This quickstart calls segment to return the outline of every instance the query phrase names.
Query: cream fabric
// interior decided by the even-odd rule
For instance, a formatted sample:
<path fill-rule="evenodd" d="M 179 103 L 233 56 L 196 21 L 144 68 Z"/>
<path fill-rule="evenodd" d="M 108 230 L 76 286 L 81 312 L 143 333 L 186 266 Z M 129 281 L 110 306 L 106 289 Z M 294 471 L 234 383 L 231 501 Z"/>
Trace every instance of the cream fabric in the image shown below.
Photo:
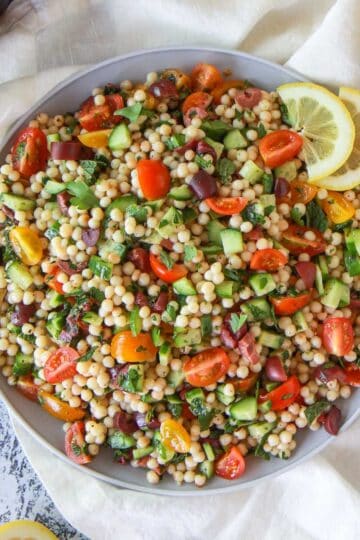
<path fill-rule="evenodd" d="M 360 0 L 82 0 L 15 0 L 6 14 L 0 20 L 0 138 L 11 123 L 39 97 L 59 81 L 84 65 L 94 63 L 114 55 L 142 48 L 182 44 L 207 45 L 244 50 L 287 65 L 314 80 L 331 85 L 342 84 L 360 87 Z M 226 540 L 239 539 L 256 540 L 356 540 L 360 534 L 360 521 L 358 517 L 360 479 L 358 442 L 360 438 L 360 423 L 358 422 L 318 457 L 277 478 L 250 489 L 229 495 L 188 499 L 157 497 L 118 489 L 88 477 L 64 464 L 41 447 L 15 422 L 15 429 L 31 462 L 58 508 L 71 523 L 94 540 L 113 540 L 119 538 L 126 540 L 201 540 L 207 538 Z"/>

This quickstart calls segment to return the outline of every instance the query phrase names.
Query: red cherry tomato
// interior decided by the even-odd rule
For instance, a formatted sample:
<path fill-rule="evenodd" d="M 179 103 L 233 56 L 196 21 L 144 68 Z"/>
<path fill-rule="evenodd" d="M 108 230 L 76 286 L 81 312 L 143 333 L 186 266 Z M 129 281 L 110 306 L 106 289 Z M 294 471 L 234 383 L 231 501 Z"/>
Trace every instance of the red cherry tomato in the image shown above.
<path fill-rule="evenodd" d="M 216 475 L 228 480 L 232 480 L 240 478 L 244 474 L 246 465 L 245 460 L 238 447 L 232 446 L 217 460 L 215 470 Z"/>
<path fill-rule="evenodd" d="M 65 451 L 68 457 L 74 462 L 81 465 L 88 463 L 92 460 L 91 456 L 87 452 L 87 447 L 84 436 L 85 434 L 85 426 L 83 421 L 75 421 L 72 425 L 66 432 L 65 437 Z"/>
<path fill-rule="evenodd" d="M 22 394 L 28 399 L 32 401 L 37 401 L 38 395 L 39 386 L 34 383 L 33 375 L 19 376 L 16 387 L 18 391 Z"/>
<path fill-rule="evenodd" d="M 254 336 L 249 330 L 240 340 L 237 344 L 237 347 L 240 353 L 245 359 L 249 361 L 250 364 L 257 364 L 260 359 L 259 354 L 256 349 L 256 344 Z"/>
<path fill-rule="evenodd" d="M 351 321 L 350 319 L 343 317 L 328 317 L 323 324 L 322 340 L 325 348 L 328 353 L 338 356 L 348 355 L 354 346 L 354 333 Z"/>
<path fill-rule="evenodd" d="M 303 138 L 295 132 L 283 129 L 272 132 L 266 135 L 260 140 L 259 147 L 260 154 L 265 163 L 265 165 L 271 168 L 277 167 L 294 158 L 299 152 L 303 144 Z"/>
<path fill-rule="evenodd" d="M 214 65 L 210 64 L 202 63 L 198 63 L 193 69 L 191 73 L 191 81 L 193 90 L 198 91 L 211 91 L 223 81 L 221 73 Z"/>
<path fill-rule="evenodd" d="M 271 407 L 273 411 L 279 411 L 285 409 L 295 402 L 300 394 L 301 385 L 300 385 L 299 381 L 295 375 L 293 375 L 288 378 L 288 380 L 273 390 L 264 395 L 259 397 L 259 401 L 262 403 L 269 400 L 271 401 L 272 405 Z"/>
<path fill-rule="evenodd" d="M 60 270 L 57 264 L 53 264 L 47 274 L 45 280 L 48 286 L 54 290 L 58 293 L 62 295 L 64 293 L 63 288 L 63 284 L 59 281 L 57 279 L 57 275 L 60 271 Z"/>
<path fill-rule="evenodd" d="M 45 364 L 44 371 L 44 376 L 46 381 L 53 384 L 61 382 L 68 378 L 72 378 L 77 373 L 76 366 L 76 361 L 79 357 L 78 352 L 70 346 L 61 347 L 51 354 Z"/>
<path fill-rule="evenodd" d="M 183 103 L 181 108 L 184 115 L 191 109 L 201 109 L 206 110 L 210 104 L 212 100 L 212 96 L 205 92 L 195 92 L 186 97 Z"/>
<path fill-rule="evenodd" d="M 20 131 L 12 147 L 11 152 L 12 164 L 14 169 L 20 172 L 23 177 L 27 178 L 41 170 L 45 170 L 48 156 L 47 141 L 45 134 L 40 129 L 27 127 Z"/>
<path fill-rule="evenodd" d="M 172 283 L 180 279 L 185 276 L 188 272 L 187 268 L 183 265 L 179 264 L 175 264 L 170 270 L 154 255 L 150 253 L 150 262 L 151 268 L 155 275 L 167 283 Z"/>
<path fill-rule="evenodd" d="M 252 257 L 250 263 L 250 268 L 253 270 L 263 270 L 269 272 L 275 272 L 287 264 L 288 260 L 287 256 L 280 251 L 276 249 L 271 248 L 267 248 L 255 252 Z"/>
<path fill-rule="evenodd" d="M 213 197 L 205 199 L 206 204 L 215 212 L 221 215 L 231 215 L 240 213 L 247 205 L 248 201 L 245 197 Z"/>
<path fill-rule="evenodd" d="M 282 235 L 282 243 L 285 248 L 289 250 L 291 254 L 298 255 L 304 253 L 313 256 L 324 252 L 326 248 L 326 243 L 322 234 L 318 230 L 298 225 L 292 224 L 288 228 Z M 308 240 L 304 235 L 309 231 L 313 232 L 315 239 L 313 240 Z"/>
<path fill-rule="evenodd" d="M 312 299 L 312 291 L 307 291 L 296 296 L 276 297 L 270 297 L 270 301 L 274 307 L 275 314 L 281 316 L 290 315 L 301 309 L 307 305 Z"/>
<path fill-rule="evenodd" d="M 90 96 L 81 106 L 79 114 L 79 121 L 82 127 L 88 131 L 95 131 L 110 128 L 122 121 L 121 116 L 113 114 L 115 111 L 124 107 L 124 102 L 122 96 L 119 94 L 113 94 L 105 96 L 105 103 L 102 105 L 95 105 L 94 101 L 94 97 Z"/>
<path fill-rule="evenodd" d="M 356 387 L 360 387 L 360 367 L 356 365 L 353 363 L 348 363 L 345 365 L 344 372 L 345 370 L 346 383 L 352 386 Z"/>
<path fill-rule="evenodd" d="M 214 383 L 225 375 L 230 365 L 230 359 L 224 350 L 220 348 L 211 348 L 203 351 L 185 361 L 183 368 L 187 382 L 196 387 L 205 387 Z"/>
<path fill-rule="evenodd" d="M 258 378 L 258 374 L 256 373 L 251 373 L 244 379 L 230 379 L 226 382 L 231 382 L 235 388 L 236 392 L 246 392 L 252 388 L 255 384 Z"/>
<path fill-rule="evenodd" d="M 155 200 L 164 197 L 168 192 L 170 188 L 170 174 L 168 169 L 160 160 L 142 159 L 137 164 L 136 168 L 138 176 L 138 180 L 145 199 L 150 200 Z"/>

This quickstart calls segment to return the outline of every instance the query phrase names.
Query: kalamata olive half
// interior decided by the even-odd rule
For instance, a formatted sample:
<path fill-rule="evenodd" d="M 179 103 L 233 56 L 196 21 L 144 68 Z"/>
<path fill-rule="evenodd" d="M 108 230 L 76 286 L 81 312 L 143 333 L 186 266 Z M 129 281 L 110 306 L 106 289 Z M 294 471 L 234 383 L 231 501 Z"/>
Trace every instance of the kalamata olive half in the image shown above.
<path fill-rule="evenodd" d="M 83 146 L 79 142 L 75 142 L 67 141 L 69 142 L 59 141 L 55 141 L 51 143 L 51 148 L 50 152 L 51 154 L 51 158 L 55 160 L 74 160 L 76 161 L 80 159 L 82 154 L 82 150 Z"/>
<path fill-rule="evenodd" d="M 167 79 L 163 79 L 154 83 L 149 86 L 149 91 L 154 97 L 159 98 L 178 98 L 178 92 L 174 83 Z"/>
<path fill-rule="evenodd" d="M 284 197 L 289 193 L 290 189 L 290 185 L 288 181 L 284 178 L 280 177 L 275 180 L 274 193 L 276 197 Z"/>
<path fill-rule="evenodd" d="M 267 377 L 270 381 L 279 382 L 285 382 L 287 379 L 287 375 L 281 360 L 278 356 L 271 356 L 266 361 L 265 368 L 265 372 Z"/>
<path fill-rule="evenodd" d="M 332 405 L 325 418 L 324 425 L 326 431 L 332 435 L 337 435 L 339 431 L 341 423 L 341 412 L 339 408 L 334 405 Z"/>
<path fill-rule="evenodd" d="M 36 310 L 36 304 L 32 304 L 26 305 L 22 302 L 21 302 L 16 305 L 13 313 L 11 313 L 11 322 L 16 326 L 21 326 L 29 321 L 30 318 L 35 314 Z"/>
<path fill-rule="evenodd" d="M 85 244 L 89 247 L 93 247 L 96 246 L 100 236 L 100 229 L 98 228 L 93 229 L 89 228 L 82 231 L 82 239 Z"/>
<path fill-rule="evenodd" d="M 199 200 L 204 200 L 204 199 L 216 196 L 218 192 L 217 184 L 215 178 L 203 170 L 199 170 L 192 178 L 189 184 L 189 186 Z"/>
<path fill-rule="evenodd" d="M 148 251 L 146 249 L 139 247 L 135 247 L 128 253 L 128 258 L 135 266 L 137 268 L 143 272 L 149 272 L 151 271 L 149 255 Z"/>

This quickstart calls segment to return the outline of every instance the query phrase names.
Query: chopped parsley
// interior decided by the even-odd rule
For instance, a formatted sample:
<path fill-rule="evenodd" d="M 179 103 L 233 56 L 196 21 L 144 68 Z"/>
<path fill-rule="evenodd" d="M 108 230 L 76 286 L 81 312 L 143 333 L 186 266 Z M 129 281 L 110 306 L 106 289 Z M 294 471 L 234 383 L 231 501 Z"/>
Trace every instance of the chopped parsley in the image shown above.
<path fill-rule="evenodd" d="M 131 311 L 129 321 L 130 329 L 133 335 L 136 336 L 141 332 L 142 326 L 142 322 L 141 318 L 139 314 L 139 306 L 134 306 L 133 310 Z"/>
<path fill-rule="evenodd" d="M 205 132 L 207 136 L 216 141 L 221 141 L 226 134 L 232 127 L 232 126 L 220 120 L 206 120 L 201 124 L 201 129 Z"/>
<path fill-rule="evenodd" d="M 160 259 L 167 269 L 172 269 L 175 263 L 171 256 L 164 250 L 162 250 L 160 254 Z"/>
<path fill-rule="evenodd" d="M 128 119 L 130 122 L 135 123 L 141 114 L 143 106 L 139 103 L 135 103 L 134 105 L 123 108 L 115 111 L 113 115 L 119 115 Z"/>
<path fill-rule="evenodd" d="M 207 315 L 202 315 L 201 320 L 201 334 L 203 338 L 206 337 L 211 336 L 212 330 L 212 318 L 210 314 L 205 314 Z"/>
<path fill-rule="evenodd" d="M 305 409 L 305 415 L 309 425 L 311 425 L 314 420 L 323 412 L 327 409 L 328 409 L 330 405 L 328 401 L 324 400 L 319 400 L 321 401 L 316 402 Z"/>
<path fill-rule="evenodd" d="M 66 184 L 66 188 L 73 197 L 70 199 L 70 203 L 75 206 L 82 210 L 87 210 L 91 208 L 99 207 L 99 201 L 90 188 L 85 182 L 81 181 L 72 181 L 67 183 Z"/>
<path fill-rule="evenodd" d="M 209 168 L 212 164 L 213 163 L 209 160 L 204 159 L 201 155 L 197 154 L 195 157 L 194 161 L 203 169 L 205 169 Z"/>
<path fill-rule="evenodd" d="M 76 361 L 79 362 L 85 362 L 91 359 L 93 359 L 92 358 L 94 354 L 97 349 L 96 347 L 91 347 L 85 354 L 79 357 Z"/>
<path fill-rule="evenodd" d="M 307 204 L 305 217 L 306 221 L 306 226 L 311 227 L 323 232 L 327 229 L 328 225 L 328 221 L 324 212 L 318 204 L 313 200 Z"/>
<path fill-rule="evenodd" d="M 215 169 L 219 177 L 220 177 L 221 183 L 225 185 L 231 182 L 231 178 L 232 174 L 236 171 L 236 167 L 233 161 L 232 161 L 227 158 L 223 158 L 218 161 L 216 165 L 216 169 Z"/>

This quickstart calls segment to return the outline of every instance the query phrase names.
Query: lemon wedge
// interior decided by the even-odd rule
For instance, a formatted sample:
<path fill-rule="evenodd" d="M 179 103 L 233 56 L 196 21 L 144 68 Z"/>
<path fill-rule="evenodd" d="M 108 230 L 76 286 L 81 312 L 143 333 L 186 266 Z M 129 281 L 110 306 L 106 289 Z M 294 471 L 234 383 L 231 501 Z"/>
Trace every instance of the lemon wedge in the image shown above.
<path fill-rule="evenodd" d="M 343 191 L 352 189 L 360 185 L 360 90 L 347 87 L 341 87 L 339 90 L 339 96 L 348 110 L 354 123 L 355 129 L 355 140 L 353 149 L 349 157 L 342 167 L 341 167 L 330 176 L 328 176 L 318 181 L 317 185 L 333 191 Z"/>
<path fill-rule="evenodd" d="M 290 83 L 279 86 L 277 90 L 288 111 L 288 118 L 291 126 L 303 136 L 304 140 L 302 155 L 307 166 L 308 182 L 317 185 L 324 177 L 328 177 L 341 167 L 349 157 L 353 149 L 355 137 L 355 127 L 349 111 L 341 100 L 334 94 L 322 86 L 311 83 Z"/>
<path fill-rule="evenodd" d="M 16 520 L 0 526 L 0 540 L 58 540 L 57 538 L 48 528 L 41 524 L 30 520 Z"/>

